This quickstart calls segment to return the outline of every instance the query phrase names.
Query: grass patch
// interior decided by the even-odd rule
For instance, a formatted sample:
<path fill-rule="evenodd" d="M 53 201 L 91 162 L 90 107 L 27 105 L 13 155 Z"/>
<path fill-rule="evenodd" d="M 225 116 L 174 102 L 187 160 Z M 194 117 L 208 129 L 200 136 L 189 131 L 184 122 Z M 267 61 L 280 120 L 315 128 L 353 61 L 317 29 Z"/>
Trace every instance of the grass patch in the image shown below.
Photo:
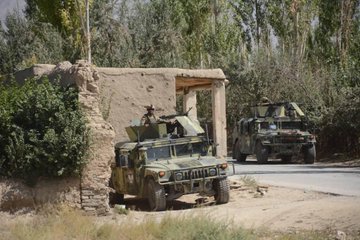
<path fill-rule="evenodd" d="M 126 237 L 132 239 L 144 239 L 145 236 L 152 236 L 148 239 L 163 239 L 169 240 L 186 239 L 207 240 L 212 239 L 216 240 L 239 239 L 256 239 L 254 235 L 250 233 L 250 231 L 240 228 L 231 228 L 229 223 L 217 221 L 203 215 L 204 216 L 188 217 L 177 217 L 177 218 L 166 216 L 159 222 L 151 220 L 145 221 L 144 223 L 136 225 L 130 225 L 125 228 Z"/>
<path fill-rule="evenodd" d="M 240 177 L 240 181 L 242 182 L 245 187 L 256 189 L 258 187 L 258 183 L 254 177 L 246 175 Z"/>
<path fill-rule="evenodd" d="M 166 215 L 159 220 L 152 218 L 146 218 L 139 221 L 124 215 L 122 221 L 119 222 L 108 219 L 87 216 L 81 211 L 70 209 L 66 207 L 62 207 L 51 210 L 46 209 L 29 218 L 20 216 L 2 222 L 0 237 L 1 240 L 37 240 L 56 239 L 105 240 L 132 239 L 137 240 L 158 239 L 171 240 L 180 239 L 213 240 L 242 239 L 246 240 L 255 239 L 297 240 L 335 239 L 336 233 L 330 230 L 322 231 L 306 231 L 289 233 L 275 232 L 264 230 L 249 230 L 239 227 L 233 222 L 222 221 L 216 220 L 206 215 L 202 215 L 193 217 L 187 216 L 177 217 L 173 217 Z M 347 235 L 348 239 L 357 239 Z"/>
<path fill-rule="evenodd" d="M 241 228 L 231 229 L 227 223 L 215 221 L 206 216 L 190 217 L 174 217 L 166 216 L 157 222 L 155 219 L 147 219 L 139 221 L 131 220 L 131 216 L 119 225 L 110 220 L 99 223 L 99 218 L 84 215 L 82 211 L 75 210 L 65 207 L 61 207 L 51 210 L 48 209 L 42 210 L 30 219 L 17 217 L 19 218 L 15 220 L 5 221 L 2 224 L 0 238 L 2 240 L 33 240 L 62 239 L 110 240 L 127 239 L 141 240 L 146 239 L 165 239 L 169 240 L 176 239 L 195 239 L 200 240 L 219 239 L 223 240 L 232 239 L 255 239 L 253 235 L 248 231 Z"/>

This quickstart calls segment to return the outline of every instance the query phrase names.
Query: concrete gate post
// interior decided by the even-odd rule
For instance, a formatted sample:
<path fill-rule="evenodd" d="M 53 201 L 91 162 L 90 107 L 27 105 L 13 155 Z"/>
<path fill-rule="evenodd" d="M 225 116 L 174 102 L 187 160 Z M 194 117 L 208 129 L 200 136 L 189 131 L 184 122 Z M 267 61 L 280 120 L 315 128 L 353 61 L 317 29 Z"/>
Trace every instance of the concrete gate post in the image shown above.
<path fill-rule="evenodd" d="M 213 130 L 213 136 L 214 142 L 216 146 L 216 156 L 222 158 L 227 157 L 227 145 L 226 122 L 226 114 L 225 91 L 225 82 L 217 80 L 212 83 L 212 108 Z"/>

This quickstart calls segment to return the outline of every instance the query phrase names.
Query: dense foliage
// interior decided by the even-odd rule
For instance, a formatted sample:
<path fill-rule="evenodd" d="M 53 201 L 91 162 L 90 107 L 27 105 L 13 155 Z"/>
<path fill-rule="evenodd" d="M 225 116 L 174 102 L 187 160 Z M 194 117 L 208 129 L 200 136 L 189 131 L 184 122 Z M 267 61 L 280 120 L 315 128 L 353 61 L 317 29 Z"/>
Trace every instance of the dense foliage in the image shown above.
<path fill-rule="evenodd" d="M 274 101 L 285 100 L 299 102 L 314 124 L 314 130 L 318 135 L 319 150 L 323 152 L 345 152 L 353 154 L 360 154 L 358 144 L 360 124 L 355 119 L 360 111 L 357 92 L 360 86 L 360 0 L 281 0 L 277 1 L 257 0 L 109 0 L 91 0 L 90 19 L 92 42 L 93 64 L 104 67 L 168 67 L 191 68 L 222 68 L 230 81 L 227 87 L 227 119 L 230 132 L 234 122 L 246 113 L 246 106 L 257 102 L 261 97 L 266 96 Z M 62 1 L 55 1 L 60 10 L 56 12 L 43 0 L 25 0 L 28 4 L 24 19 L 18 14 L 10 14 L 5 22 L 7 29 L 0 30 L 0 74 L 6 74 L 35 63 L 56 63 L 60 60 L 69 60 L 73 62 L 80 57 L 85 57 L 84 30 L 84 8 L 83 1 L 68 1 L 61 5 Z M 199 117 L 208 118 L 212 115 L 208 103 L 210 96 L 208 92 L 198 94 Z"/>
<path fill-rule="evenodd" d="M 20 86 L 16 84 L 4 85 L 0 85 L 0 174 L 4 176 L 20 177 L 26 179 L 30 184 L 35 182 L 40 176 L 51 177 L 58 177 L 79 174 L 85 162 L 85 157 L 86 149 L 88 144 L 85 120 L 79 108 L 78 103 L 77 92 L 72 88 L 65 89 L 46 80 L 28 80 L 24 85 Z"/>

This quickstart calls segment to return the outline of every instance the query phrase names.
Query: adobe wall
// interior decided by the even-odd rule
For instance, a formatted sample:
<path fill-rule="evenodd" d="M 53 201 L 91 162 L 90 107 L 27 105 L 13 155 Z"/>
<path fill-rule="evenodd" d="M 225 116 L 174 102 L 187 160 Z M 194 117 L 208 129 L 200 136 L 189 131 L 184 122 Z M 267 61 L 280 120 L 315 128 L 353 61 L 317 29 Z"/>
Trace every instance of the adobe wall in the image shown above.
<path fill-rule="evenodd" d="M 156 113 L 158 116 L 175 113 L 176 102 L 175 87 L 175 75 L 170 69 L 143 69 L 97 68 L 100 77 L 99 84 L 101 95 L 101 102 L 103 114 L 108 122 L 112 125 L 115 131 L 115 142 L 122 142 L 128 140 L 125 127 L 130 125 L 130 122 L 134 119 L 140 120 L 143 115 L 146 111 L 145 106 L 152 104 L 156 106 Z"/>
<path fill-rule="evenodd" d="M 174 113 L 176 104 L 175 87 L 175 73 L 165 69 L 127 69 L 105 68 L 93 68 L 84 62 L 80 61 L 73 65 L 68 62 L 63 62 L 56 65 L 40 64 L 16 73 L 15 78 L 17 82 L 22 83 L 28 78 L 35 77 L 47 76 L 51 81 L 60 77 L 60 85 L 75 85 L 79 90 L 79 102 L 87 118 L 91 136 L 91 143 L 88 163 L 82 174 L 81 178 L 76 178 L 57 180 L 41 179 L 34 188 L 29 187 L 20 180 L 12 179 L 0 179 L 0 210 L 7 210 L 14 211 L 19 208 L 27 207 L 32 208 L 36 205 L 46 203 L 65 202 L 70 205 L 79 207 L 90 213 L 101 215 L 109 213 L 108 197 L 109 193 L 108 182 L 111 173 L 110 164 L 114 157 L 114 142 L 128 140 L 124 127 L 129 125 L 130 121 L 135 118 L 140 119 L 146 111 L 145 106 L 151 104 L 156 106 L 158 115 Z M 104 114 L 107 120 L 103 118 Z"/>
<path fill-rule="evenodd" d="M 73 177 L 60 180 L 48 179 L 39 180 L 36 187 L 29 187 L 21 180 L 0 178 L 0 211 L 6 211 L 15 212 L 22 209 L 33 209 L 40 204 L 53 203 L 65 203 L 72 207 L 81 208 L 80 185 L 80 178 Z"/>
<path fill-rule="evenodd" d="M 19 207 L 34 207 L 34 205 L 50 202 L 66 202 L 70 205 L 80 207 L 91 214 L 103 215 L 108 213 L 110 209 L 108 203 L 109 191 L 108 182 L 111 174 L 110 164 L 114 159 L 114 143 L 128 140 L 124 127 L 129 126 L 131 120 L 140 119 L 146 111 L 145 106 L 151 104 L 155 105 L 158 116 L 175 113 L 176 101 L 176 78 L 203 79 L 211 79 L 216 80 L 212 85 L 214 107 L 216 113 L 220 114 L 220 118 L 225 118 L 225 103 L 218 100 L 225 93 L 224 86 L 225 76 L 221 70 L 205 70 L 159 69 L 94 68 L 82 60 L 77 63 L 73 65 L 68 62 L 63 62 L 57 65 L 51 65 L 39 64 L 15 74 L 15 79 L 20 83 L 24 82 L 26 78 L 37 77 L 47 75 L 51 81 L 60 77 L 60 84 L 65 86 L 74 85 L 79 89 L 79 102 L 88 120 L 87 126 L 90 130 L 91 140 L 90 153 L 88 159 L 88 163 L 83 172 L 81 178 L 73 178 L 58 180 L 40 180 L 35 188 L 29 188 L 20 181 L 15 179 L 0 179 L 0 210 L 15 210 Z M 225 130 L 226 122 L 222 120 L 214 133 L 218 140 L 219 144 L 225 144 L 223 148 L 226 152 L 226 139 L 218 134 Z M 221 81 L 216 84 L 217 80 Z"/>
<path fill-rule="evenodd" d="M 68 62 L 64 62 L 57 65 L 36 65 L 30 68 L 15 74 L 15 78 L 19 83 L 23 82 L 30 77 L 38 77 L 46 75 L 52 80 L 60 77 L 60 84 L 65 86 L 70 85 L 75 85 L 79 90 L 79 103 L 88 121 L 87 126 L 90 131 L 91 139 L 87 165 L 82 173 L 81 178 L 69 178 L 60 180 L 52 179 L 40 179 L 35 187 L 30 188 L 20 180 L 12 179 L 0 179 L 0 210 L 7 210 L 14 211 L 19 208 L 27 207 L 32 208 L 36 205 L 45 203 L 64 202 L 74 206 L 80 207 L 86 211 L 93 214 L 102 215 L 107 214 L 110 210 L 108 201 L 109 191 L 108 182 L 111 174 L 110 165 L 114 158 L 114 141 L 115 133 L 111 125 L 103 119 L 100 109 L 100 94 L 98 85 L 99 79 L 99 75 L 95 69 L 82 61 L 77 62 L 79 63 L 73 65 Z"/>

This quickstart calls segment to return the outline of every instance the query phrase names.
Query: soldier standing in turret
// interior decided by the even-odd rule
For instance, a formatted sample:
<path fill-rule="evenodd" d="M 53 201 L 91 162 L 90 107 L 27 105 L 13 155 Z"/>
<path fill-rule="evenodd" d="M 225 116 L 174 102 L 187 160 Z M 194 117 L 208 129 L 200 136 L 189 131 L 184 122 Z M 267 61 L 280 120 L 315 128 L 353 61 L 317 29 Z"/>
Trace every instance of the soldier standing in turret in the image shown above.
<path fill-rule="evenodd" d="M 146 106 L 147 111 L 146 115 L 145 113 L 141 119 L 141 125 L 149 126 L 147 125 L 151 124 L 158 123 L 159 119 L 155 114 L 155 106 L 152 104 L 148 106 Z"/>

